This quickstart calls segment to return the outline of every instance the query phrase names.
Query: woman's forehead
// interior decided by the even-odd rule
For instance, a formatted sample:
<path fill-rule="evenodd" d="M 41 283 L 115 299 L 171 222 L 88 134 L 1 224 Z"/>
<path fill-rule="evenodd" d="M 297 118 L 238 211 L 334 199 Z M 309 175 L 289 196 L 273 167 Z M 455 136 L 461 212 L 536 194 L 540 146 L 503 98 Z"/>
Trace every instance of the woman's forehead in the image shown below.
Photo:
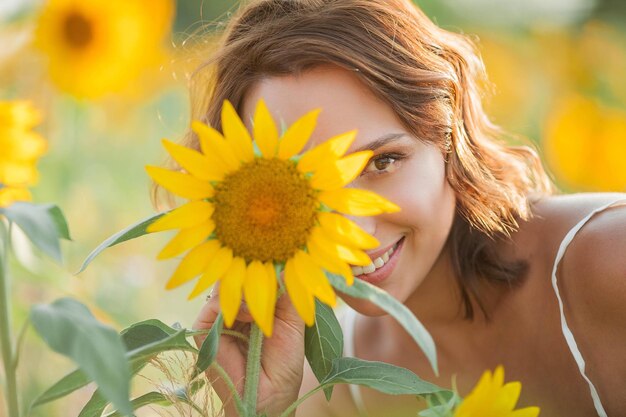
<path fill-rule="evenodd" d="M 242 109 L 243 117 L 250 129 L 255 107 L 259 99 L 264 100 L 279 128 L 289 126 L 306 113 L 316 109 L 321 109 L 316 127 L 308 147 L 313 146 L 335 135 L 357 129 L 357 138 L 352 148 L 362 146 L 369 140 L 394 132 L 405 130 L 390 106 L 378 98 L 353 74 L 346 70 L 336 67 L 319 67 L 300 74 L 265 78 L 253 86 L 245 97 Z"/>

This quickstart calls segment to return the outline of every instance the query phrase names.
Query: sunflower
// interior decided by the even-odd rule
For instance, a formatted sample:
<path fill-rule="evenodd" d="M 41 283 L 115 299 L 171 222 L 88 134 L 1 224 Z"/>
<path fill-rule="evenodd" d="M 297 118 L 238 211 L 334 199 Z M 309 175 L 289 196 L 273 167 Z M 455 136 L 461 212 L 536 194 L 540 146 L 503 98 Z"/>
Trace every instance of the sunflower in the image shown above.
<path fill-rule="evenodd" d="M 192 128 L 199 138 L 200 152 L 164 140 L 163 144 L 174 160 L 183 168 L 184 173 L 148 165 L 147 170 L 156 183 L 173 193 L 190 201 L 159 219 L 149 227 L 148 232 L 182 229 L 160 252 L 158 258 L 169 258 L 187 252 L 167 284 L 169 290 L 200 276 L 190 295 L 190 300 L 220 281 L 220 304 L 226 325 L 232 326 L 243 296 L 255 321 L 267 336 L 271 336 L 278 285 L 278 272 L 284 269 L 284 285 L 297 311 L 309 327 L 315 320 L 315 298 L 334 307 L 336 300 L 335 293 L 325 275 L 324 270 L 343 276 L 350 286 L 354 279 L 349 265 L 369 265 L 372 259 L 362 250 L 378 247 L 378 241 L 339 213 L 354 215 L 372 215 L 400 210 L 396 205 L 369 191 L 343 187 L 358 176 L 371 157 L 371 150 L 344 155 L 356 136 L 356 131 L 338 135 L 299 156 L 315 127 L 319 110 L 307 113 L 288 128 L 280 139 L 275 123 L 262 99 L 257 105 L 253 119 L 254 150 L 252 138 L 229 101 L 224 102 L 221 115 L 223 134 L 200 122 L 193 122 Z"/>
<path fill-rule="evenodd" d="M 39 18 L 36 35 L 36 44 L 48 56 L 51 79 L 61 89 L 80 98 L 96 98 L 113 91 L 121 90 L 137 78 L 146 67 L 156 64 L 161 58 L 162 52 L 160 46 L 171 25 L 173 10 L 173 0 L 49 0 Z"/>
<path fill-rule="evenodd" d="M 16 201 L 23 201 L 30 200 L 31 196 L 28 187 L 36 183 L 38 178 L 38 173 L 35 166 L 38 158 L 46 151 L 46 141 L 38 134 L 31 130 L 41 121 L 41 114 L 27 101 L 0 101 L 0 156 L 0 207 L 5 207 Z"/>
<path fill-rule="evenodd" d="M 455 412 L 454 417 L 535 417 L 539 415 L 540 409 L 537 407 L 531 407 L 515 410 L 521 391 L 521 383 L 517 382 L 511 382 L 504 384 L 504 371 L 502 366 L 498 366 L 493 374 L 489 371 L 484 372 L 478 383 L 473 390 L 463 401 Z"/>

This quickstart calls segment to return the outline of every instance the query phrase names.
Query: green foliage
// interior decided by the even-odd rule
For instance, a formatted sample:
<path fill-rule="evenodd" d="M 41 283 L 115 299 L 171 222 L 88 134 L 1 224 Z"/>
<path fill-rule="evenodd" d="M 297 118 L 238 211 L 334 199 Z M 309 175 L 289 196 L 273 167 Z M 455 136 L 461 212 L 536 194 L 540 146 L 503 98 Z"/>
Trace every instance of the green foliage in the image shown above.
<path fill-rule="evenodd" d="M 75 300 L 68 298 L 62 298 L 48 305 L 36 305 L 31 312 L 31 320 L 35 328 L 51 349 L 72 359 L 90 379 L 97 383 L 104 398 L 113 403 L 127 414 L 131 414 L 132 410 L 129 400 L 131 374 L 121 338 L 115 330 L 98 322 L 87 307 Z"/>
<path fill-rule="evenodd" d="M 217 317 L 215 322 L 204 341 L 198 353 L 198 357 L 192 379 L 196 377 L 207 369 L 215 359 L 219 345 L 219 340 L 223 325 L 223 317 L 220 312 Z"/>
<path fill-rule="evenodd" d="M 314 374 L 319 382 L 323 381 L 330 372 L 332 368 L 333 360 L 342 357 L 343 351 L 343 335 L 342 330 L 332 308 L 320 302 L 316 298 L 316 315 L 315 324 L 311 327 L 305 327 L 305 354 Z M 323 389 L 327 400 L 330 401 L 333 387 L 330 386 Z"/>
<path fill-rule="evenodd" d="M 146 230 L 149 225 L 153 223 L 166 213 L 158 213 L 131 225 L 108 238 L 97 247 L 87 256 L 77 274 L 83 272 L 90 263 L 102 252 L 106 249 L 126 241 L 140 237 L 149 233 Z"/>
<path fill-rule="evenodd" d="M 435 343 L 428 331 L 409 309 L 404 305 L 386 292 L 362 280 L 355 280 L 353 286 L 348 286 L 343 278 L 332 274 L 327 273 L 329 280 L 334 288 L 341 292 L 356 298 L 365 299 L 377 305 L 383 310 L 395 318 L 402 327 L 407 331 L 420 347 L 428 359 L 436 375 L 438 371 Z"/>
<path fill-rule="evenodd" d="M 340 383 L 353 384 L 365 386 L 387 394 L 398 395 L 404 394 L 421 395 L 437 393 L 445 390 L 431 383 L 424 381 L 412 372 L 407 369 L 382 362 L 368 361 L 356 358 L 351 358 L 345 357 L 334 360 L 331 370 L 325 379 L 321 382 L 321 386 L 325 386 Z"/>
<path fill-rule="evenodd" d="M 58 262 L 62 261 L 61 249 L 59 239 L 65 239 L 70 240 L 69 230 L 64 216 L 62 212 L 56 205 L 50 204 L 36 204 L 24 202 L 16 202 L 7 207 L 0 208 L 0 215 L 4 215 L 10 222 L 14 223 L 21 228 L 34 245 Z"/>

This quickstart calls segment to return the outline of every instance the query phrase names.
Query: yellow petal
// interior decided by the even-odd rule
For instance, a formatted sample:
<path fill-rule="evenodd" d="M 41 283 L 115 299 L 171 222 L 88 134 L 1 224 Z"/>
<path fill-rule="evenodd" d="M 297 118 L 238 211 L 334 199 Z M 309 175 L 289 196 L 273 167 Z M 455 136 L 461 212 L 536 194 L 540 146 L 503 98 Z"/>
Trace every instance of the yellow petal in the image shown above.
<path fill-rule="evenodd" d="M 183 259 L 166 285 L 166 289 L 170 289 L 175 288 L 191 280 L 204 271 L 209 262 L 217 252 L 220 246 L 219 242 L 215 240 L 211 240 L 200 245 L 190 251 Z"/>
<path fill-rule="evenodd" d="M 365 266 L 370 264 L 372 261 L 368 255 L 361 250 L 337 243 L 325 236 L 321 228 L 315 227 L 311 232 L 309 239 L 309 241 L 314 243 L 320 246 L 325 247 L 332 251 L 336 257 L 353 265 Z"/>
<path fill-rule="evenodd" d="M 286 261 L 285 269 L 284 280 L 287 291 L 291 301 L 299 315 L 303 320 L 307 326 L 312 326 L 315 321 L 315 306 L 313 294 L 310 294 L 298 277 L 295 269 L 293 257 Z"/>
<path fill-rule="evenodd" d="M 178 255 L 200 244 L 208 238 L 215 229 L 215 223 L 210 219 L 208 219 L 200 225 L 184 229 L 181 230 L 161 251 L 157 256 L 157 259 L 167 259 Z"/>
<path fill-rule="evenodd" d="M 298 154 L 303 148 L 310 138 L 311 134 L 313 133 L 320 110 L 316 109 L 306 114 L 291 125 L 286 132 L 279 143 L 278 156 L 281 159 L 288 159 Z"/>
<path fill-rule="evenodd" d="M 319 200 L 331 208 L 342 213 L 350 215 L 365 216 L 377 215 L 385 212 L 390 213 L 401 211 L 398 206 L 375 193 L 367 190 L 348 188 L 341 188 L 341 189 L 325 191 L 319 195 Z"/>
<path fill-rule="evenodd" d="M 10 205 L 16 201 L 31 201 L 32 197 L 30 191 L 24 188 L 9 188 L 5 187 L 0 189 L 0 207 L 6 207 Z"/>
<path fill-rule="evenodd" d="M 298 170 L 303 173 L 318 171 L 319 166 L 330 160 L 335 160 L 344 155 L 355 139 L 357 131 L 354 130 L 334 137 L 306 152 L 301 158 L 298 163 Z"/>
<path fill-rule="evenodd" d="M 205 201 L 192 201 L 177 208 L 166 214 L 147 227 L 147 232 L 151 233 L 180 228 L 182 229 L 192 227 L 201 224 L 211 217 L 215 207 L 210 203 Z"/>
<path fill-rule="evenodd" d="M 540 410 L 540 408 L 536 407 L 527 407 L 523 409 L 516 410 L 512 412 L 510 417 L 535 417 L 539 416 Z"/>
<path fill-rule="evenodd" d="M 184 173 L 172 171 L 163 168 L 152 166 L 145 166 L 148 173 L 156 183 L 162 186 L 169 191 L 181 197 L 193 200 L 199 200 L 212 197 L 214 194 L 214 190 L 210 183 L 199 179 L 193 176 Z"/>
<path fill-rule="evenodd" d="M 271 303 L 269 307 L 266 312 L 266 320 L 271 323 L 271 327 L 273 328 L 273 323 L 275 312 L 275 306 L 277 301 L 276 292 L 275 292 L 273 297 L 270 297 L 269 299 Z M 274 264 L 272 262 L 268 262 L 264 264 L 267 273 L 268 279 L 270 278 L 275 281 L 273 288 L 278 289 L 278 280 Z"/>
<path fill-rule="evenodd" d="M 219 291 L 219 300 L 225 323 L 227 327 L 232 327 L 240 307 L 242 295 L 242 288 L 246 272 L 246 265 L 244 259 L 236 256 L 232 261 L 231 265 L 221 281 Z"/>
<path fill-rule="evenodd" d="M 196 297 L 205 291 L 223 277 L 227 270 L 229 269 L 233 259 L 233 254 L 231 249 L 226 247 L 222 247 L 217 252 L 208 264 L 208 265 L 204 273 L 198 281 L 190 294 L 189 294 L 188 299 L 190 300 Z"/>
<path fill-rule="evenodd" d="M 263 263 L 256 261 L 252 261 L 248 267 L 244 284 L 244 296 L 251 314 L 256 322 L 267 337 L 271 336 L 273 328 L 274 308 L 276 296 L 276 288 L 277 284 L 275 276 L 269 275 L 268 270 Z"/>
<path fill-rule="evenodd" d="M 521 393 L 521 382 L 509 382 L 503 386 L 500 390 L 496 404 L 499 407 L 508 411 L 514 409 L 518 401 L 519 397 Z"/>
<path fill-rule="evenodd" d="M 343 276 L 345 279 L 347 285 L 352 285 L 354 281 L 354 276 L 350 267 L 346 262 L 338 258 L 338 256 L 329 249 L 320 246 L 315 242 L 309 241 L 307 243 L 307 247 L 312 258 L 320 267 L 331 273 Z"/>
<path fill-rule="evenodd" d="M 243 162 L 250 162 L 254 157 L 254 153 L 252 144 L 252 140 L 247 129 L 232 105 L 228 100 L 225 100 L 223 104 L 221 116 L 222 128 L 227 142 L 230 146 L 233 152 L 238 159 Z"/>
<path fill-rule="evenodd" d="M 192 175 L 202 180 L 209 181 L 221 181 L 225 174 L 224 166 L 219 166 L 211 163 L 211 160 L 204 155 L 192 149 L 174 143 L 163 138 L 162 142 L 167 151 L 178 164 L 185 170 Z"/>
<path fill-rule="evenodd" d="M 206 157 L 210 157 L 214 160 L 218 160 L 224 166 L 226 175 L 227 174 L 239 168 L 240 164 L 234 153 L 221 134 L 216 130 L 199 121 L 192 121 L 192 130 L 198 135 L 200 142 L 201 148 Z"/>
<path fill-rule="evenodd" d="M 335 293 L 332 287 L 329 283 L 324 273 L 308 254 L 300 250 L 294 255 L 294 265 L 296 273 L 300 279 L 300 280 L 310 292 L 322 302 L 332 307 L 336 306 L 336 298 Z"/>
<path fill-rule="evenodd" d="M 373 151 L 361 151 L 335 161 L 332 160 L 325 165 L 320 166 L 311 179 L 311 184 L 315 189 L 322 190 L 332 190 L 344 187 L 353 181 L 362 171 L 373 155 Z"/>
<path fill-rule="evenodd" d="M 323 212 L 318 214 L 318 220 L 322 229 L 327 236 L 340 243 L 364 249 L 372 249 L 378 247 L 380 244 L 378 240 L 363 230 L 355 223 L 340 214 L 334 213 Z"/>
<path fill-rule="evenodd" d="M 263 100 L 261 99 L 257 104 L 254 117 L 254 124 L 253 129 L 254 135 L 254 139 L 262 154 L 266 158 L 272 158 L 276 156 L 278 144 L 278 131 L 272 117 Z"/>

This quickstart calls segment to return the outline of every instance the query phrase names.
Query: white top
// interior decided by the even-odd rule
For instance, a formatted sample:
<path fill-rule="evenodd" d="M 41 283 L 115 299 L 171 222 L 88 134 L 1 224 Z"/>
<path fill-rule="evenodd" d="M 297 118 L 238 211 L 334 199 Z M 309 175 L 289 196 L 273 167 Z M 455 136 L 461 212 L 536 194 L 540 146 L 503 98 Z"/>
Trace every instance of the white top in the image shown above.
<path fill-rule="evenodd" d="M 559 304 L 562 332 L 573 357 L 584 380 L 587 382 L 594 405 L 599 417 L 608 417 L 599 397 L 597 390 L 585 372 L 585 362 L 575 340 L 574 336 L 567 323 L 557 281 L 557 269 L 569 245 L 580 230 L 594 215 L 624 200 L 622 197 L 612 202 L 594 210 L 573 227 L 565 236 L 560 245 L 553 265 L 551 280 L 554 291 Z M 344 335 L 344 356 L 350 357 L 354 357 L 354 333 L 355 321 L 358 313 L 350 308 L 345 308 L 339 316 L 339 320 L 343 329 Z M 368 413 L 365 407 L 359 385 L 348 385 L 348 386 L 355 405 L 361 417 L 367 417 Z"/>

